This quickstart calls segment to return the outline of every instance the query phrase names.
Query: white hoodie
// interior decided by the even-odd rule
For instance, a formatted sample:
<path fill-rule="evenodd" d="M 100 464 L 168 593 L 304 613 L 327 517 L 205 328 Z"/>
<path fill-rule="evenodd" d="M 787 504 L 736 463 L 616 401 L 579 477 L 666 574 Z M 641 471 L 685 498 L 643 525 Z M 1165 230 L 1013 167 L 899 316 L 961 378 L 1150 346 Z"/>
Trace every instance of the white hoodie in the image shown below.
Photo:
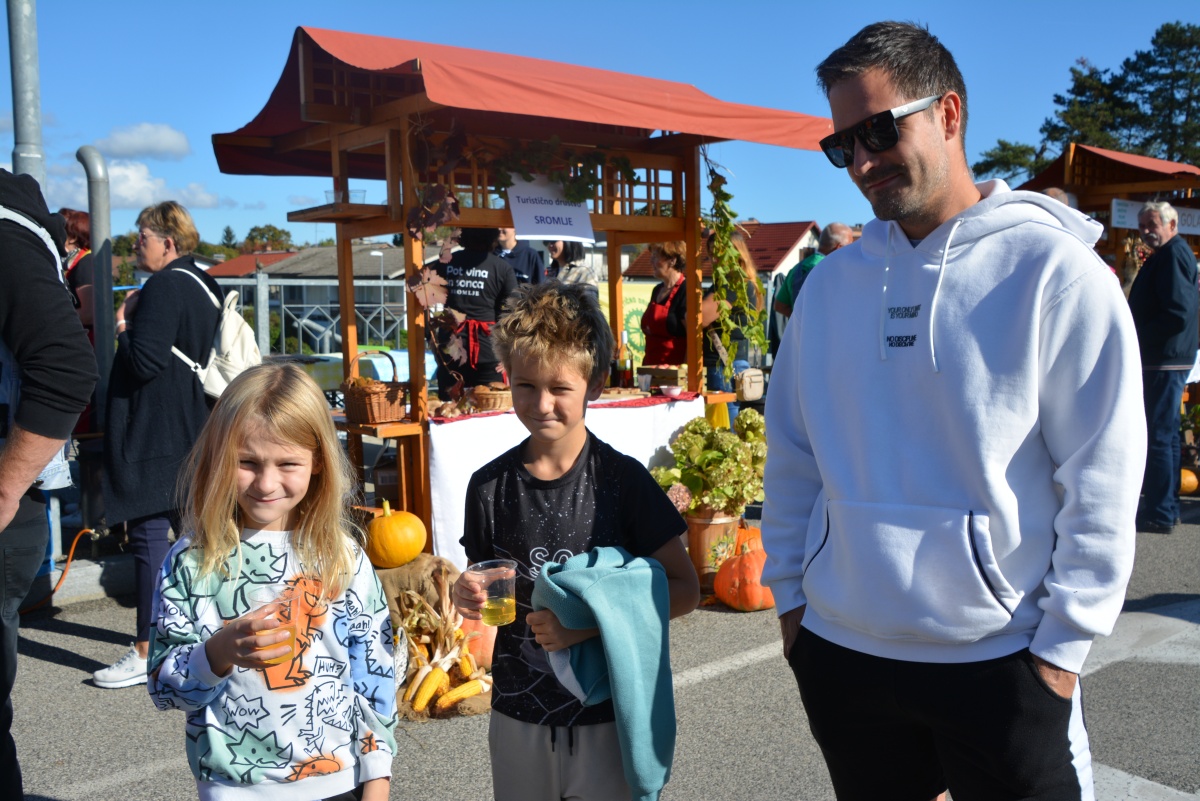
<path fill-rule="evenodd" d="M 1136 509 L 1146 453 L 1139 354 L 1132 319 L 1116 278 L 1091 248 L 1103 226 L 1057 201 L 994 181 L 977 185 L 984 197 L 913 247 L 896 222 L 871 221 L 859 242 L 832 253 L 806 280 L 774 366 L 766 410 L 768 448 L 762 533 L 768 557 L 764 573 L 781 613 L 807 603 L 803 626 L 827 640 L 868 654 L 911 661 L 966 662 L 998 657 L 1025 648 L 1063 669 L 1079 672 L 1094 637 L 1112 631 L 1132 568 Z"/>

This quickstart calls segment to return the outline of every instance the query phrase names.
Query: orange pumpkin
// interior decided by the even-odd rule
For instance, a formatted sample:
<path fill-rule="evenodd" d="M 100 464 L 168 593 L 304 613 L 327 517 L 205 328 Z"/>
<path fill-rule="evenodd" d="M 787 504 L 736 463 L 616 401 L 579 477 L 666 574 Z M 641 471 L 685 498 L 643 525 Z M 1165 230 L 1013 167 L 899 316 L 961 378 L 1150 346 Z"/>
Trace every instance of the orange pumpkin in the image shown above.
<path fill-rule="evenodd" d="M 740 553 L 742 544 L 746 544 L 753 550 L 762 550 L 761 533 L 761 529 L 747 526 L 743 523 L 738 529 L 734 549 L 734 553 Z"/>
<path fill-rule="evenodd" d="M 1196 492 L 1200 484 L 1200 480 L 1198 480 L 1196 473 L 1188 469 L 1182 469 L 1181 473 L 1180 490 L 1181 494 L 1190 495 Z"/>
<path fill-rule="evenodd" d="M 770 589 L 762 585 L 761 580 L 766 554 L 760 547 L 754 548 L 749 544 L 743 543 L 739 552 L 725 561 L 718 570 L 714 582 L 714 592 L 718 599 L 731 608 L 742 612 L 757 611 L 773 607 L 775 603 Z"/>
<path fill-rule="evenodd" d="M 460 629 L 467 635 L 477 631 L 479 635 L 467 641 L 466 647 L 470 652 L 479 666 L 490 671 L 492 666 L 494 645 L 498 627 L 484 625 L 481 620 L 464 619 Z"/>
<path fill-rule="evenodd" d="M 410 562 L 423 551 L 427 538 L 427 533 L 424 525 L 420 518 L 406 511 L 392 511 L 388 500 L 383 500 L 384 514 L 370 521 L 367 527 L 367 555 L 373 565 L 383 569 L 400 567 Z"/>

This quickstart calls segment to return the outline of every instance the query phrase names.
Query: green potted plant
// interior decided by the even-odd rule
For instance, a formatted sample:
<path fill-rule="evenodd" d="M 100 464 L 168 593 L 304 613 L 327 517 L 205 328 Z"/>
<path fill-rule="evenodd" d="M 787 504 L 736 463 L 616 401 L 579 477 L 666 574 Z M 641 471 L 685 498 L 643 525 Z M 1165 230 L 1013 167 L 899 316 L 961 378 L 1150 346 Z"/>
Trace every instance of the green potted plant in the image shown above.
<path fill-rule="evenodd" d="M 651 473 L 689 523 L 688 550 L 701 582 L 702 591 L 711 593 L 713 579 L 721 563 L 733 553 L 739 521 L 748 503 L 763 500 L 763 471 L 766 455 L 765 424 L 762 415 L 752 409 L 745 409 L 734 419 L 733 430 L 714 429 L 703 416 L 693 419 L 674 436 L 669 447 L 675 461 L 674 466 L 652 468 Z"/>

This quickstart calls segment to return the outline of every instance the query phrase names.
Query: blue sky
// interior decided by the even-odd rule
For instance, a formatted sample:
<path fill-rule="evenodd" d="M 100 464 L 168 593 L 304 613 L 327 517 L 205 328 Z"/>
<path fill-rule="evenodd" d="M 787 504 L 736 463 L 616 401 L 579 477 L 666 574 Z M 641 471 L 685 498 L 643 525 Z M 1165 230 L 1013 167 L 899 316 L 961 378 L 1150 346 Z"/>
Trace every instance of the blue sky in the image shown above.
<path fill-rule="evenodd" d="M 203 2 L 44 0 L 38 4 L 43 129 L 50 205 L 86 208 L 86 180 L 74 153 L 80 145 L 94 144 L 107 156 L 112 182 L 114 234 L 132 230 L 137 211 L 152 202 L 175 198 L 191 208 L 203 239 L 217 241 L 228 224 L 240 239 L 253 225 L 270 224 L 289 229 L 298 243 L 332 237 L 332 225 L 288 224 L 287 212 L 322 202 L 329 179 L 223 175 L 217 170 L 210 135 L 237 130 L 256 116 L 280 77 L 296 27 L 305 25 L 513 53 L 689 83 L 720 99 L 823 115 L 829 110 L 812 74 L 815 64 L 865 24 L 881 19 L 909 19 L 928 24 L 954 54 L 965 76 L 969 97 L 968 157 L 973 161 L 999 138 L 1036 143 L 1041 121 L 1053 111 L 1052 95 L 1067 90 L 1071 65 L 1081 56 L 1113 70 L 1137 49 L 1147 49 L 1155 28 L 1170 20 L 1200 24 L 1200 3 L 1134 5 L 1115 1 L 970 3 L 941 1 L 814 3 L 803 0 L 542 2 L 451 0 L 417 3 L 359 1 Z M 819 153 L 740 143 L 712 147 L 712 157 L 730 170 L 734 207 L 743 219 L 866 222 L 871 210 L 848 179 Z M 0 164 L 12 163 L 11 82 L 0 80 Z M 383 202 L 383 185 L 363 182 L 368 202 Z M 8 68 L 8 35 L 3 36 L 1 64 Z"/>

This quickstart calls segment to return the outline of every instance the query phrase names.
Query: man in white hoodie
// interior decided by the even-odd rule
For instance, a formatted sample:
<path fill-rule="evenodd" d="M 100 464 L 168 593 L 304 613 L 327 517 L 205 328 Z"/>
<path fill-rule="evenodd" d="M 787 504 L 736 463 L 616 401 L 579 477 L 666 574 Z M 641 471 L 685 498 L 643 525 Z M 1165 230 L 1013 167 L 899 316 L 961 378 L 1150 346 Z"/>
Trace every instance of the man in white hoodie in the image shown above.
<path fill-rule="evenodd" d="M 1139 359 L 1130 313 L 1112 274 L 1091 248 L 1103 226 L 1045 195 L 1010 191 L 1001 180 L 975 184 L 965 157 L 966 89 L 952 55 L 925 28 L 906 23 L 878 23 L 863 29 L 817 67 L 837 131 L 820 143 L 833 165 L 846 169 L 876 213 L 858 242 L 828 256 L 829 268 L 813 272 L 797 303 L 774 366 L 766 415 L 769 446 L 762 531 L 768 559 L 763 573 L 776 598 L 787 656 L 839 799 L 931 799 L 948 788 L 956 799 L 1092 799 L 1090 760 L 1077 677 L 1094 637 L 1112 631 L 1133 565 L 1136 508 L 1146 450 Z"/>

